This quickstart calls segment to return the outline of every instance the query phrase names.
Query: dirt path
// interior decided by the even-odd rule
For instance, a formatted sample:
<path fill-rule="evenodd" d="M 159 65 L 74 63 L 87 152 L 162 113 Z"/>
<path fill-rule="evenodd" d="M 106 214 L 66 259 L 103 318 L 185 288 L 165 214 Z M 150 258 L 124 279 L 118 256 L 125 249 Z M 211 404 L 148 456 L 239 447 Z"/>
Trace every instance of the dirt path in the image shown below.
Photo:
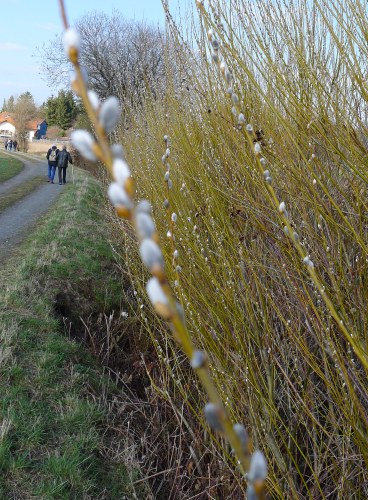
<path fill-rule="evenodd" d="M 64 187 L 57 184 L 52 185 L 46 182 L 47 178 L 47 164 L 46 160 L 40 160 L 30 155 L 19 153 L 7 153 L 8 156 L 14 157 L 20 160 L 24 163 L 24 169 L 17 175 L 11 179 L 0 184 L 0 195 L 31 178 L 37 176 L 44 175 L 45 179 L 45 183 L 25 197 L 8 208 L 0 214 L 0 262 L 3 262 L 10 254 L 13 248 L 20 243 L 37 220 L 53 203 Z"/>
<path fill-rule="evenodd" d="M 23 163 L 24 167 L 22 171 L 17 175 L 4 182 L 0 183 L 0 195 L 10 189 L 33 177 L 41 175 L 45 175 L 45 182 L 47 179 L 47 160 L 41 160 L 36 158 L 31 155 L 26 154 L 22 153 L 10 153 L 2 150 L 2 154 L 19 160 Z"/>

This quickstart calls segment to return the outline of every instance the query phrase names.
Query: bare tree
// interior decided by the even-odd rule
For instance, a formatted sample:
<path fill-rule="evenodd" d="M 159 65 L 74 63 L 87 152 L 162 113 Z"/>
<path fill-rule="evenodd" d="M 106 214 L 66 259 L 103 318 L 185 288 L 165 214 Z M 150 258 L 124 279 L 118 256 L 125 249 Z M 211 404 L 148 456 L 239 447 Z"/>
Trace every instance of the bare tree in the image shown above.
<path fill-rule="evenodd" d="M 32 96 L 29 92 L 20 95 L 15 104 L 14 109 L 14 118 L 16 130 L 16 138 L 18 142 L 19 149 L 23 151 L 27 151 L 28 147 L 29 122 L 36 117 L 37 109 Z"/>
<path fill-rule="evenodd" d="M 110 17 L 102 13 L 97 12 L 86 15 L 77 22 L 76 26 L 81 36 L 81 61 L 88 74 L 89 86 L 94 89 L 102 99 L 114 94 L 119 97 L 123 105 L 128 102 L 140 103 L 147 89 L 156 94 L 164 89 L 165 70 L 164 65 L 165 39 L 164 35 L 160 29 L 144 23 L 124 20 L 118 12 L 114 12 Z M 49 84 L 55 88 L 65 85 L 69 85 L 70 73 L 70 64 L 65 56 L 60 37 L 56 38 L 38 50 L 41 60 L 42 69 Z"/>

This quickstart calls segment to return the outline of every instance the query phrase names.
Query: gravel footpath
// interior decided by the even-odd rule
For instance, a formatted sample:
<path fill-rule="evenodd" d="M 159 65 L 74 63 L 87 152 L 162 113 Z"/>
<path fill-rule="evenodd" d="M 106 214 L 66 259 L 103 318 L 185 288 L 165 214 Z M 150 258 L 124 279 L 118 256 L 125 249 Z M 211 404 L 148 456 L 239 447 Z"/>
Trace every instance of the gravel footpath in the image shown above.
<path fill-rule="evenodd" d="M 40 187 L 21 200 L 10 206 L 0 214 L 0 262 L 3 262 L 11 252 L 24 238 L 40 216 L 51 206 L 64 187 L 57 184 L 52 185 L 47 182 L 47 163 L 46 159 L 40 160 L 32 156 L 21 153 L 8 153 L 8 155 L 20 159 L 24 164 L 24 168 L 20 173 L 11 179 L 0 184 L 0 196 L 7 191 L 33 177 L 43 175 L 45 176 L 45 183 L 40 185 Z"/>

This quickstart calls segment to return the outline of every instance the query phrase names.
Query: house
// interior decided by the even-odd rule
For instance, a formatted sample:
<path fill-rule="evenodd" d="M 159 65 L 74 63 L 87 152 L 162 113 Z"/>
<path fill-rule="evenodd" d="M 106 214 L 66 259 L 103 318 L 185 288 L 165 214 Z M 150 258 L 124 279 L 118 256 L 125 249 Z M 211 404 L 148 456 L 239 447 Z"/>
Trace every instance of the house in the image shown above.
<path fill-rule="evenodd" d="M 13 119 L 13 115 L 11 113 L 3 112 L 1 113 L 0 114 L 0 137 L 3 138 L 12 138 L 15 134 L 15 124 Z"/>
<path fill-rule="evenodd" d="M 40 139 L 45 137 L 47 131 L 48 125 L 45 119 L 44 121 L 38 122 L 36 124 L 36 128 L 34 136 L 35 139 Z"/>
<path fill-rule="evenodd" d="M 0 115 L 0 138 L 6 139 L 16 137 L 16 127 L 13 113 L 6 112 L 2 112 Z M 28 140 L 32 142 L 33 138 L 40 139 L 46 135 L 47 127 L 47 122 L 44 120 L 41 121 L 36 119 L 28 122 L 28 131 L 29 133 Z"/>

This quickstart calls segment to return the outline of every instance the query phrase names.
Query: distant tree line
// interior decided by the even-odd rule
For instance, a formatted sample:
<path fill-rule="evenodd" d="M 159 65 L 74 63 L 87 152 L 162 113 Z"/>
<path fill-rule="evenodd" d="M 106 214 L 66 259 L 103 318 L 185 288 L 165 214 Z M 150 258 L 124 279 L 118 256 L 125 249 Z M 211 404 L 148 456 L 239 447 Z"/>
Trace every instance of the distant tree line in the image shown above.
<path fill-rule="evenodd" d="M 15 100 L 14 96 L 10 96 L 7 100 L 4 98 L 2 107 L 0 112 L 5 112 L 14 113 L 15 101 Z"/>

